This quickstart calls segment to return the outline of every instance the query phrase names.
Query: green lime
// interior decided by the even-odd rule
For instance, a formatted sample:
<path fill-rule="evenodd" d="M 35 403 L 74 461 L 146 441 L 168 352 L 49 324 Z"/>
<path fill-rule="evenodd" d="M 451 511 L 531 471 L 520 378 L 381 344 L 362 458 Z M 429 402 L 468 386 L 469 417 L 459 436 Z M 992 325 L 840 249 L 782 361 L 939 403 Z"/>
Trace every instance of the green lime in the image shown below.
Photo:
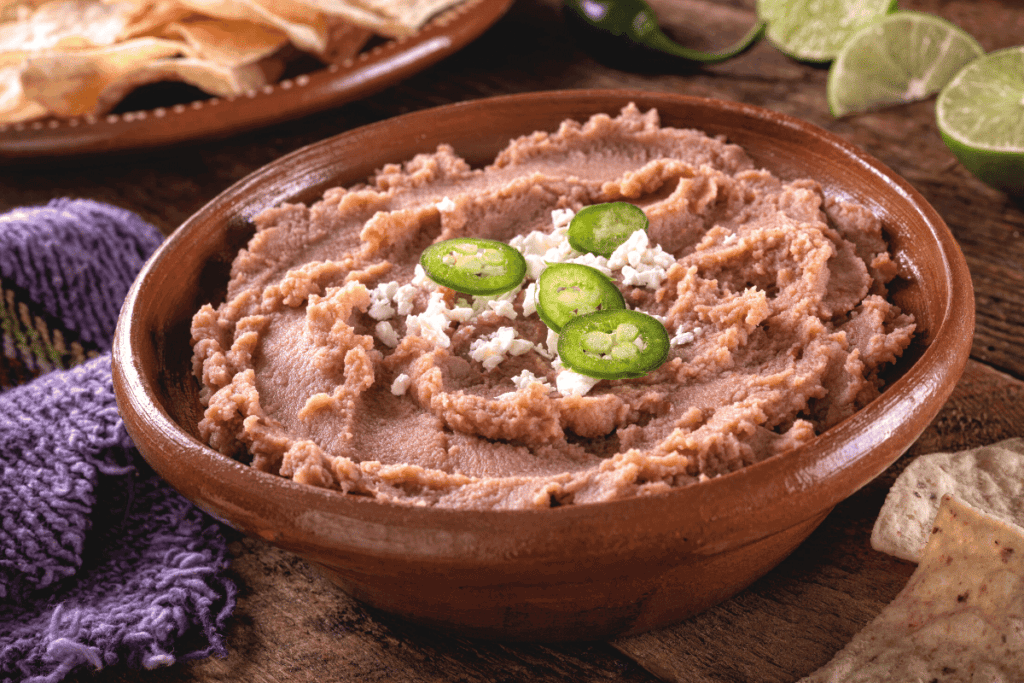
<path fill-rule="evenodd" d="M 945 143 L 964 166 L 985 183 L 1012 194 L 1024 196 L 1024 45 L 993 52 L 975 60 L 959 71 L 940 93 L 936 103 L 937 125 Z"/>
<path fill-rule="evenodd" d="M 924 99 L 938 92 L 963 66 L 985 53 L 972 36 L 950 22 L 932 15 L 918 12 L 901 11 L 889 15 L 860 29 L 844 44 L 829 70 L 827 85 L 827 98 L 832 115 L 839 117 L 853 113 Z"/>
<path fill-rule="evenodd" d="M 862 27 L 895 10 L 898 0 L 757 0 L 756 9 L 759 18 L 767 22 L 766 37 L 783 53 L 797 60 L 812 62 L 828 62 L 835 58 L 841 47 L 852 34 Z"/>

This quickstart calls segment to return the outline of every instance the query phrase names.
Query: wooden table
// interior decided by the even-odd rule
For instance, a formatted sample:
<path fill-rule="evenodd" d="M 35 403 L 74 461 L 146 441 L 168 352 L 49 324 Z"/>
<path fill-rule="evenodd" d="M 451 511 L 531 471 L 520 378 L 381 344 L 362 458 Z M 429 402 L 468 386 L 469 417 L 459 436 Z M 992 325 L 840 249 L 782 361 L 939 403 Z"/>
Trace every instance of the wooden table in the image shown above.
<path fill-rule="evenodd" d="M 141 673 L 114 668 L 72 679 L 79 681 L 244 681 L 257 682 L 354 681 L 706 681 L 748 683 L 792 682 L 821 666 L 901 590 L 915 566 L 871 550 L 869 532 L 890 484 L 910 459 L 925 452 L 966 448 L 1024 433 L 1024 206 L 981 184 L 956 162 L 938 136 L 931 100 L 835 121 L 828 112 L 825 97 L 827 70 L 791 61 L 765 42 L 733 61 L 689 73 L 628 73 L 598 64 L 565 34 L 558 0 L 519 0 L 499 22 L 467 48 L 430 69 L 367 99 L 297 121 L 211 143 L 186 145 L 129 158 L 42 169 L 0 169 L 0 211 L 61 196 L 89 197 L 132 209 L 168 233 L 224 188 L 266 163 L 301 146 L 351 128 L 402 113 L 452 102 L 514 92 L 591 87 L 627 87 L 740 100 L 794 115 L 841 135 L 883 161 L 917 188 L 947 221 L 969 262 L 976 294 L 977 326 L 971 361 L 951 400 L 909 453 L 879 478 L 842 503 L 793 555 L 745 592 L 699 616 L 661 630 L 615 641 L 548 645 L 480 642 L 418 627 L 363 607 L 329 584 L 304 562 L 253 539 L 232 539 L 232 573 L 241 593 L 227 635 L 230 656 Z M 723 44 L 742 34 L 753 20 L 753 0 L 689 0 L 685 3 L 655 2 L 663 25 L 677 38 L 699 48 Z M 1024 7 L 1015 0 L 901 0 L 902 8 L 931 12 L 953 20 L 975 35 L 987 51 L 1024 41 Z"/>

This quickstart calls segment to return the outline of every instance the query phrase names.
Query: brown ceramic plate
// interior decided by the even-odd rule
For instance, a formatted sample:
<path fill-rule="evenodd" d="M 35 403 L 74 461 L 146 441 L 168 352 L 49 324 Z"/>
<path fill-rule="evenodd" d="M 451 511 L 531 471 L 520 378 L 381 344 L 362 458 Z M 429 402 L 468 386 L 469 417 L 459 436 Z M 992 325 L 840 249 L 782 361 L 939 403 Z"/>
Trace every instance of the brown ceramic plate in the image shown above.
<path fill-rule="evenodd" d="M 771 569 L 805 539 L 834 506 L 887 468 L 913 443 L 946 401 L 968 358 L 974 326 L 974 299 L 965 261 L 943 220 L 915 189 L 876 160 L 836 136 L 797 119 L 752 106 L 664 93 L 581 90 L 525 94 L 463 103 L 409 114 L 345 133 L 287 155 L 230 187 L 181 226 L 149 261 L 128 296 L 118 326 L 113 352 L 115 390 L 129 432 L 148 463 L 194 503 L 240 530 L 294 552 L 317 565 L 352 595 L 380 608 L 475 635 L 512 639 L 587 639 L 639 632 L 692 615 L 738 592 Z M 744 146 L 757 163 L 785 178 L 816 178 L 828 194 L 854 198 L 881 217 L 904 280 L 893 296 L 918 319 L 920 333 L 882 395 L 858 413 L 802 447 L 731 474 L 667 494 L 620 501 L 528 511 L 463 511 L 399 506 L 302 485 L 258 471 L 215 452 L 195 438 L 202 409 L 190 370 L 189 319 L 203 302 L 222 300 L 231 259 L 254 231 L 250 219 L 262 209 L 287 201 L 313 201 L 327 188 L 361 181 L 385 163 L 403 161 L 447 141 L 473 165 L 486 164 L 515 136 L 556 128 L 564 118 L 582 120 L 599 111 L 614 115 L 631 100 L 644 110 L 656 106 L 664 125 L 699 128 Z"/>
<path fill-rule="evenodd" d="M 514 0 L 469 0 L 436 17 L 412 36 L 379 44 L 342 63 L 287 79 L 237 98 L 211 98 L 150 109 L 96 117 L 80 117 L 64 120 L 54 118 L 19 124 L 0 124 L 0 162 L 51 157 L 65 157 L 157 147 L 184 141 L 214 138 L 288 120 L 362 98 L 396 83 L 430 66 L 467 45 L 503 16 Z"/>

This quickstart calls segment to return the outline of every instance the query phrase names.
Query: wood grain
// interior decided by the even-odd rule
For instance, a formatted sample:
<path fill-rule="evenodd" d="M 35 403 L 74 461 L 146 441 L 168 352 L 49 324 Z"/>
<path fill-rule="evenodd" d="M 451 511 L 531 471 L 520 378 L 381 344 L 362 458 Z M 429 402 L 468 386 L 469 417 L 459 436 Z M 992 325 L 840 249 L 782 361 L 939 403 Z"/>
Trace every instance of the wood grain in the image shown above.
<path fill-rule="evenodd" d="M 535 681 L 574 680 L 792 682 L 823 664 L 900 591 L 914 566 L 871 550 L 868 541 L 874 518 L 892 481 L 912 457 L 937 450 L 959 450 L 1024 433 L 1024 205 L 982 184 L 959 165 L 937 135 L 932 100 L 836 120 L 828 112 L 825 97 L 826 69 L 791 61 L 765 41 L 732 62 L 696 70 L 625 71 L 595 60 L 564 29 L 558 0 L 519 0 L 505 17 L 476 42 L 449 59 L 373 97 L 295 122 L 211 143 L 51 167 L 0 170 L 0 211 L 65 195 L 94 198 L 134 210 L 168 233 L 230 184 L 285 153 L 344 130 L 422 108 L 505 93 L 585 87 L 624 87 L 739 100 L 791 114 L 834 132 L 880 159 L 916 187 L 947 221 L 970 265 L 977 304 L 977 327 L 971 361 L 952 398 L 911 450 L 888 471 L 838 506 L 815 533 L 780 566 L 735 598 L 676 626 L 612 642 L 549 646 L 505 644 L 471 640 L 413 626 L 393 617 L 369 611 L 334 588 L 304 562 L 249 538 L 232 541 L 233 573 L 242 591 L 228 636 L 229 658 L 187 663 L 142 674 L 114 668 L 70 678 L 74 681 L 415 681 Z M 663 25 L 672 36 L 696 47 L 718 47 L 741 35 L 753 20 L 754 0 L 654 0 Z M 953 20 L 976 36 L 988 51 L 1021 43 L 1024 34 L 1024 6 L 1014 0 L 901 0 L 901 8 L 927 11 Z"/>
<path fill-rule="evenodd" d="M 231 543 L 233 578 L 240 587 L 239 601 L 228 635 L 230 654 L 226 659 L 209 658 L 147 673 L 147 679 L 155 683 L 189 680 L 267 683 L 278 681 L 402 681 L 407 683 L 517 681 L 619 681 L 641 683 L 656 680 L 639 665 L 622 657 L 607 644 L 592 643 L 569 646 L 519 645 L 472 641 L 413 625 L 388 615 L 372 612 L 340 591 L 301 559 L 253 539 L 240 538 Z M 136 672 L 111 670 L 79 681 L 138 681 Z"/>

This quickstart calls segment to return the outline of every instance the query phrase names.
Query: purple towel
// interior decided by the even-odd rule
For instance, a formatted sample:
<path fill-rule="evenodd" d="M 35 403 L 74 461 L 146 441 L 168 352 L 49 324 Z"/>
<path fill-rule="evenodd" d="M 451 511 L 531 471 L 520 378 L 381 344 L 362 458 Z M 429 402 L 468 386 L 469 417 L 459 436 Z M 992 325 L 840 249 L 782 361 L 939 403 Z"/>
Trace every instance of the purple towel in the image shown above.
<path fill-rule="evenodd" d="M 54 683 L 79 667 L 100 668 L 114 664 L 151 668 L 185 659 L 226 654 L 221 633 L 234 604 L 235 586 L 224 576 L 229 557 L 220 526 L 181 497 L 151 471 L 133 448 L 116 409 L 111 380 L 109 346 L 121 303 L 137 271 L 161 239 L 160 232 L 128 211 L 86 200 L 56 200 L 46 206 L 16 210 L 0 216 L 0 370 L 0 431 L 0 680 Z M 11 377 L 22 379 L 37 377 L 12 388 Z"/>

